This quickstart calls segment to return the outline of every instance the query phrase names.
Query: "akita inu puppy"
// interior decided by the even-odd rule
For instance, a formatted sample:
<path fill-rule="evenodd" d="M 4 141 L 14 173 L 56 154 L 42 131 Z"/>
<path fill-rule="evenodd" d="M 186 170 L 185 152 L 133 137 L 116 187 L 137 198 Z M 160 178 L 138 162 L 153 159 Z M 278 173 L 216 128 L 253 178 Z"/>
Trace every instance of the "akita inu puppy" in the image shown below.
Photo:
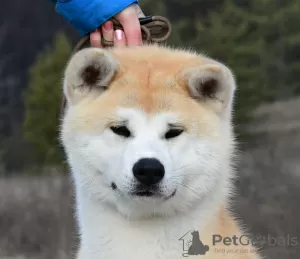
<path fill-rule="evenodd" d="M 64 94 L 67 100 L 67 105 L 61 126 L 61 138 L 73 176 L 76 193 L 76 216 L 78 220 L 81 241 L 77 259 L 175 259 L 190 256 L 194 258 L 260 258 L 229 209 L 229 199 L 232 192 L 234 141 L 232 126 L 232 115 L 233 99 L 236 86 L 233 74 L 225 65 L 212 59 L 193 52 L 154 45 L 145 45 L 138 47 L 131 47 L 108 49 L 88 48 L 80 51 L 71 58 L 65 71 L 64 82 Z"/>

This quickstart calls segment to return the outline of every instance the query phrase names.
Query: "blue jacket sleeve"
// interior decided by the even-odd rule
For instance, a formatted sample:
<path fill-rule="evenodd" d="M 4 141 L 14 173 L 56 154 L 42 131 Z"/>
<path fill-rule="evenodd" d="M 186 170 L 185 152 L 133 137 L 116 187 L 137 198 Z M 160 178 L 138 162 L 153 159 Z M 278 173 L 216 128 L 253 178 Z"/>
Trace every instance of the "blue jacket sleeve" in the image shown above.
<path fill-rule="evenodd" d="M 58 0 L 56 4 L 56 11 L 63 16 L 66 20 L 72 24 L 72 25 L 82 36 L 88 34 L 96 29 L 106 21 L 124 9 L 131 4 L 134 3 L 138 4 L 138 0 Z"/>

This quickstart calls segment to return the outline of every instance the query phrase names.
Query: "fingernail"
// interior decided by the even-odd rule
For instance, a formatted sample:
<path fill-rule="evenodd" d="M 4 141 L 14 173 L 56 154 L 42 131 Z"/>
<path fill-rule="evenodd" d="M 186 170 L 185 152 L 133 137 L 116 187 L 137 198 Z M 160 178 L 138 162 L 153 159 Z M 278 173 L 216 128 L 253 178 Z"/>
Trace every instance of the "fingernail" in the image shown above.
<path fill-rule="evenodd" d="M 104 24 L 104 28 L 107 32 L 108 31 L 112 30 L 113 26 L 112 27 L 112 22 L 108 21 L 109 22 L 105 22 Z"/>
<path fill-rule="evenodd" d="M 123 38 L 123 34 L 122 30 L 117 29 L 115 32 L 115 36 L 118 41 L 121 41 Z"/>

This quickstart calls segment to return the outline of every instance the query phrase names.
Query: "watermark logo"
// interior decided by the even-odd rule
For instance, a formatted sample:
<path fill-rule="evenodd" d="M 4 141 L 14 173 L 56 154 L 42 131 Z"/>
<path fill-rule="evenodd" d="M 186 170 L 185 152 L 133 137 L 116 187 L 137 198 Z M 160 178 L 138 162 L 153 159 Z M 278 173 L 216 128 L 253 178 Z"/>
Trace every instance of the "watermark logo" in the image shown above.
<path fill-rule="evenodd" d="M 238 236 L 234 235 L 231 237 L 225 237 L 216 234 L 212 236 L 212 241 L 213 245 L 215 245 L 219 243 L 223 244 L 225 246 L 247 246 L 252 245 L 265 246 L 290 247 L 294 247 L 298 245 L 298 237 L 293 236 L 289 235 L 283 236 L 278 236 L 276 237 L 269 234 L 265 236 L 259 235 L 244 235 Z"/>
<path fill-rule="evenodd" d="M 200 237 L 199 231 L 194 230 L 190 230 L 182 236 L 178 241 L 182 241 L 182 248 L 183 252 L 181 256 L 186 257 L 200 255 L 205 255 L 207 252 L 212 253 L 235 254 L 256 253 L 256 247 L 274 247 L 295 248 L 299 243 L 298 237 L 289 235 L 279 237 L 268 235 L 264 236 L 260 235 L 243 235 L 239 236 L 235 235 L 231 236 L 223 236 L 219 234 L 213 234 L 211 237 L 211 242 L 209 242 L 210 246 L 206 244 L 204 244 Z"/>
<path fill-rule="evenodd" d="M 209 252 L 209 246 L 202 243 L 200 236 L 198 231 L 194 231 L 190 230 L 182 236 L 179 240 L 180 241 L 182 241 L 183 248 L 183 252 L 182 256 L 185 257 L 187 257 L 191 255 L 205 255 L 208 250 Z"/>

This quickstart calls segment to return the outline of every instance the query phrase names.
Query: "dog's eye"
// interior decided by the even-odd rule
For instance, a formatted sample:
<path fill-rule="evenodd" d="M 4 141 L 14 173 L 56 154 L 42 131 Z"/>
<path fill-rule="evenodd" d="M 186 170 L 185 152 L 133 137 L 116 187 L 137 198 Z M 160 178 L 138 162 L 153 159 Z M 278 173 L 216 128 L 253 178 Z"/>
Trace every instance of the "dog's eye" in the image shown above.
<path fill-rule="evenodd" d="M 177 137 L 183 133 L 183 129 L 179 129 L 173 128 L 175 129 L 170 129 L 167 133 L 166 131 L 165 138 L 168 139 L 169 139 Z"/>
<path fill-rule="evenodd" d="M 116 134 L 127 138 L 131 136 L 131 132 L 130 131 L 126 126 L 111 126 L 110 128 L 112 131 L 113 132 Z"/>

